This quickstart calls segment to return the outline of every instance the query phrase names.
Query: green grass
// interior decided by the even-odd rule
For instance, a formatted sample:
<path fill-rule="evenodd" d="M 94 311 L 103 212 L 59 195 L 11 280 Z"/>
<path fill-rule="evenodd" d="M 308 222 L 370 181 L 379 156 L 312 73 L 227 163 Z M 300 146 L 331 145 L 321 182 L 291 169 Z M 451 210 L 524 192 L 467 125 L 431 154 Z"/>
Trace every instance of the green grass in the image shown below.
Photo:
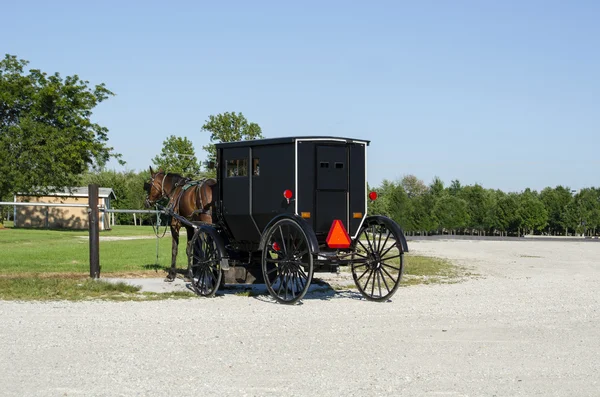
<path fill-rule="evenodd" d="M 127 300 L 145 301 L 149 300 L 187 298 L 195 296 L 186 292 L 160 293 L 140 293 L 140 287 L 130 285 L 123 283 L 111 283 L 99 280 L 70 278 L 53 278 L 21 277 L 11 278 L 5 277 L 0 279 L 0 300 L 37 301 L 53 301 L 60 300 L 77 301 L 97 299 L 122 301 Z"/>
<path fill-rule="evenodd" d="M 4 228 L 0 230 L 0 275 L 13 274 L 68 273 L 89 274 L 89 243 L 87 231 L 48 230 Z M 111 241 L 102 241 L 102 237 L 155 236 L 151 227 L 115 226 L 113 230 L 100 232 L 100 256 L 101 274 L 114 273 L 131 273 L 140 275 L 153 271 L 162 273 L 162 269 L 170 266 L 171 256 L 171 239 L 169 234 L 159 240 L 159 251 L 158 266 L 156 259 L 156 238 L 133 240 Z M 180 239 L 179 252 L 177 264 L 179 268 L 187 267 L 185 231 Z"/>
<path fill-rule="evenodd" d="M 138 287 L 103 282 L 89 279 L 89 243 L 87 231 L 24 229 L 6 227 L 0 230 L 0 299 L 21 300 L 73 300 L 96 299 L 125 300 L 149 300 L 171 298 L 187 298 L 193 295 L 186 292 L 166 294 L 140 293 Z M 115 226 L 113 230 L 100 232 L 100 253 L 101 277 L 117 276 L 122 277 L 163 277 L 171 259 L 171 238 L 169 234 L 159 240 L 159 258 L 156 264 L 156 238 L 113 241 L 102 241 L 102 237 L 155 237 L 151 226 Z M 401 286 L 423 284 L 457 282 L 471 275 L 465 269 L 446 260 L 407 254 L 405 258 L 405 269 Z M 187 266 L 185 230 L 181 236 L 177 266 L 184 270 Z M 236 295 L 253 295 L 248 291 L 238 291 Z"/>
<path fill-rule="evenodd" d="M 417 256 L 409 253 L 404 255 L 404 268 L 400 286 L 407 286 L 423 284 L 431 284 L 454 283 L 462 281 L 467 277 L 475 276 L 466 269 L 447 260 L 433 257 Z M 343 285 L 339 285 L 333 286 L 337 289 L 354 288 L 354 283 L 350 282 Z M 344 267 L 342 271 L 351 272 L 351 267 Z M 389 262 L 399 264 L 399 259 L 393 259 Z"/>
<path fill-rule="evenodd" d="M 401 285 L 429 284 L 434 283 L 451 283 L 460 281 L 463 277 L 472 276 L 462 267 L 454 264 L 447 260 L 433 257 L 417 256 L 405 254 L 405 262 L 404 273 Z"/>

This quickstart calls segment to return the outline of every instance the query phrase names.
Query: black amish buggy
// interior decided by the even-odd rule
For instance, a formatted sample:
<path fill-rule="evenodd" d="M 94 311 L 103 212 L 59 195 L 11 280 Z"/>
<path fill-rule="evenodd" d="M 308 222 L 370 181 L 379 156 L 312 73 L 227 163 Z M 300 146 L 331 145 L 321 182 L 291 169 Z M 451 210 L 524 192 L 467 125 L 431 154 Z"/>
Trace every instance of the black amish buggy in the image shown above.
<path fill-rule="evenodd" d="M 194 222 L 195 234 L 188 244 L 189 274 L 193 288 L 200 295 L 212 297 L 225 279 L 247 282 L 251 274 L 265 283 L 269 292 L 278 302 L 291 304 L 299 301 L 306 294 L 315 272 L 337 272 L 340 266 L 349 266 L 357 288 L 367 300 L 386 301 L 398 290 L 403 268 L 403 254 L 409 250 L 401 228 L 388 217 L 367 215 L 367 201 L 377 199 L 377 193 L 367 193 L 367 147 L 370 141 L 335 137 L 287 137 L 217 144 L 217 182 L 213 187 L 212 224 Z"/>

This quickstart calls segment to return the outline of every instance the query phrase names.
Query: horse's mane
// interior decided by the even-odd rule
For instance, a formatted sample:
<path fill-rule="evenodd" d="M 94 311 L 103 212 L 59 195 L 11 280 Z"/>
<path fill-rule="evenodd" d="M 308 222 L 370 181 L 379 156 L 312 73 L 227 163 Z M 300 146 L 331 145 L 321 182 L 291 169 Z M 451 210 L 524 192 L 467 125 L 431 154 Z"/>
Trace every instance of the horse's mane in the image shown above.
<path fill-rule="evenodd" d="M 185 177 L 180 174 L 176 173 L 168 172 L 164 172 L 163 170 L 163 173 L 164 175 L 174 179 L 182 180 L 191 180 L 191 178 Z"/>

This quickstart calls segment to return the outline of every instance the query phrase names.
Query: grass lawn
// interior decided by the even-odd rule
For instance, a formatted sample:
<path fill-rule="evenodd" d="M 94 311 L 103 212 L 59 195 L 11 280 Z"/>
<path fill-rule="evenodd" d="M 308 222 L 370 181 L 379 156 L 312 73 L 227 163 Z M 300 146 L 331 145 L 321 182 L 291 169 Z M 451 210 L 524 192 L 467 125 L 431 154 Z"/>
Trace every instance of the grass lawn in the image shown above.
<path fill-rule="evenodd" d="M 5 224 L 5 228 L 0 229 L 0 299 L 27 300 L 54 300 L 61 299 L 74 300 L 91 299 L 140 300 L 189 297 L 189 293 L 160 294 L 140 293 L 136 287 L 109 283 L 89 279 L 89 240 L 87 231 L 24 229 L 16 229 Z M 115 226 L 112 230 L 100 232 L 100 253 L 101 277 L 164 277 L 171 260 L 171 238 L 168 233 L 158 241 L 158 264 L 156 259 L 157 239 L 151 226 Z M 464 269 L 442 259 L 414 256 L 409 253 L 405 257 L 405 270 L 401 286 L 420 284 L 455 282 L 468 275 Z M 187 241 L 185 230 L 180 238 L 179 253 L 177 263 L 178 269 L 185 269 L 187 265 L 186 246 Z"/>
<path fill-rule="evenodd" d="M 32 275 L 43 273 L 58 273 L 89 274 L 89 243 L 87 231 L 46 230 L 5 228 L 0 230 L 0 276 L 25 274 Z M 100 253 L 101 275 L 131 273 L 139 275 L 159 273 L 158 277 L 164 275 L 162 270 L 170 265 L 171 257 L 171 239 L 169 234 L 158 240 L 159 255 L 157 264 L 156 256 L 157 242 L 151 226 L 115 226 L 113 230 L 100 232 Z M 178 260 L 178 267 L 187 267 L 185 249 L 187 240 L 184 232 L 180 240 Z M 105 241 L 104 237 L 147 237 L 143 239 Z"/>

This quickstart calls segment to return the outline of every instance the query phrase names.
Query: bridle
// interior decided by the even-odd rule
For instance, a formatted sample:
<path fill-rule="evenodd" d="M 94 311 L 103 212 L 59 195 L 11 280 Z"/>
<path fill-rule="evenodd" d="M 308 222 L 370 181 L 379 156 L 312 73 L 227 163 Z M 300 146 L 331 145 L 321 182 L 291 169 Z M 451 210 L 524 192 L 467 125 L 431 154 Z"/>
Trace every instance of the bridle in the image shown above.
<path fill-rule="evenodd" d="M 154 204 L 150 201 L 151 192 L 152 194 L 152 189 L 159 189 L 155 187 L 155 180 L 156 176 L 160 173 L 157 173 L 150 177 L 152 178 L 148 184 L 149 186 L 148 194 L 145 202 L 148 207 L 150 207 Z M 166 196 L 165 189 L 164 191 L 164 186 L 165 180 L 168 174 L 169 173 L 164 173 L 163 176 L 160 186 L 160 191 L 161 195 L 155 200 L 154 199 L 154 203 L 160 200 Z"/>

